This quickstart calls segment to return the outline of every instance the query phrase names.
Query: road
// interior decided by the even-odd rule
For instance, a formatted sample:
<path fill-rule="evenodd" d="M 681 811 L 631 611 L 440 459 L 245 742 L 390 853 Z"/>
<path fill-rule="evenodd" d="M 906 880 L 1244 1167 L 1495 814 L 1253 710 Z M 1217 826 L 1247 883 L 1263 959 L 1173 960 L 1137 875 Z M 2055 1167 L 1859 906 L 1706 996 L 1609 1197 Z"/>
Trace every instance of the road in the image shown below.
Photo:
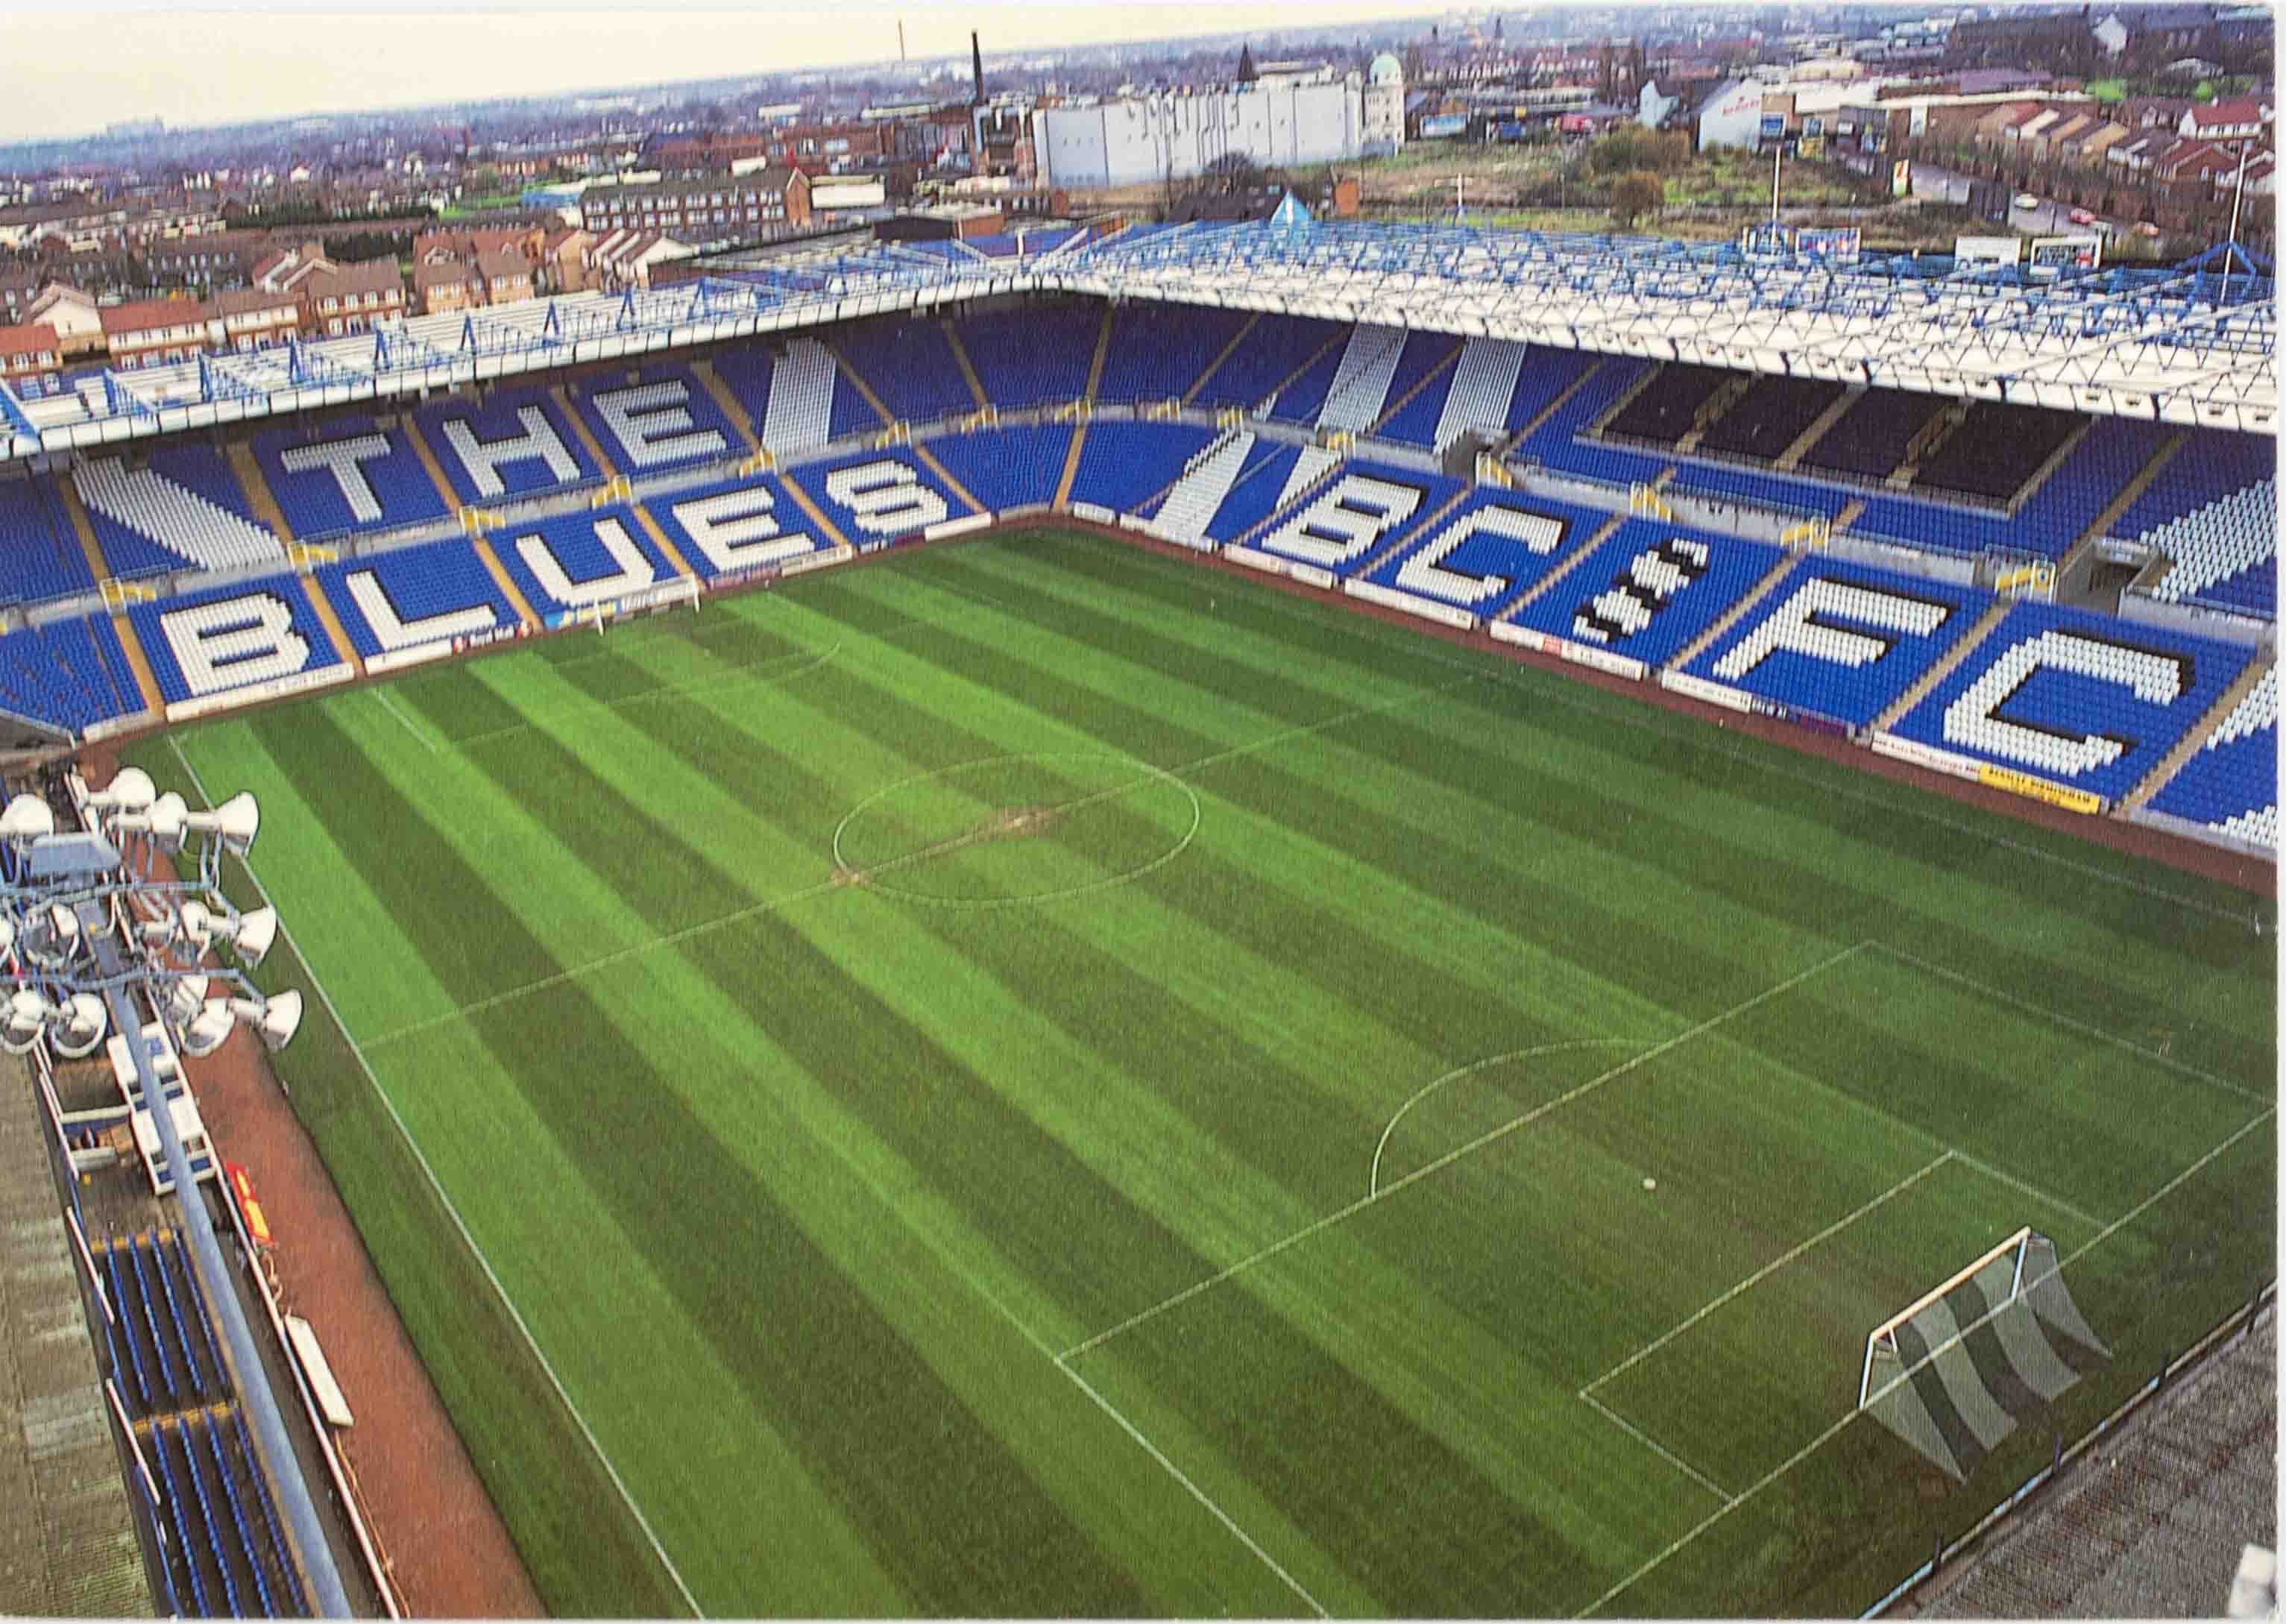
<path fill-rule="evenodd" d="M 2038 235 L 2066 235 L 2093 232 L 2109 239 L 2127 228 L 2099 219 L 2093 225 L 2074 226 L 2069 217 L 2069 207 L 2051 200 L 2041 200 L 2035 208 L 2018 207 L 2012 197 L 2006 225 Z M 1912 196 L 1932 201 L 1966 205 L 1969 200 L 1970 178 L 1927 163 L 1914 162 L 1910 178 Z"/>

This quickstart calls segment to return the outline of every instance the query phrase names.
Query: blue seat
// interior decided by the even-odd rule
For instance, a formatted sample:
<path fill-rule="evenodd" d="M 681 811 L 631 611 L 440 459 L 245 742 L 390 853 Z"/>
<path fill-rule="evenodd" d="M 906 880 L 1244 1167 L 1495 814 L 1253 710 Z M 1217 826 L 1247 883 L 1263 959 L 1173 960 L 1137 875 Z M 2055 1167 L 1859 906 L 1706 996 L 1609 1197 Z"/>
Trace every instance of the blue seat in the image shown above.
<path fill-rule="evenodd" d="M 1138 512 L 1148 499 L 1180 476 L 1186 461 L 1215 438 L 1213 430 L 1181 422 L 1106 420 L 1090 424 L 1083 442 L 1080 463 L 1069 498 L 1076 502 L 1091 502 L 1120 513 Z"/>
<path fill-rule="evenodd" d="M 989 509 L 997 512 L 1016 506 L 1052 501 L 1068 453 L 1072 430 L 1068 424 L 1044 424 L 990 430 L 937 438 L 927 443 L 932 454 Z M 1111 425 L 1107 423 L 1090 428 L 1090 437 Z"/>
<path fill-rule="evenodd" d="M 273 429 L 256 431 L 249 446 L 294 537 L 310 540 L 405 527 L 446 518 L 449 510 L 400 425 L 383 430 L 370 417 L 343 415 L 311 430 Z M 340 445 L 358 453 L 353 474 L 346 478 L 313 453 Z"/>

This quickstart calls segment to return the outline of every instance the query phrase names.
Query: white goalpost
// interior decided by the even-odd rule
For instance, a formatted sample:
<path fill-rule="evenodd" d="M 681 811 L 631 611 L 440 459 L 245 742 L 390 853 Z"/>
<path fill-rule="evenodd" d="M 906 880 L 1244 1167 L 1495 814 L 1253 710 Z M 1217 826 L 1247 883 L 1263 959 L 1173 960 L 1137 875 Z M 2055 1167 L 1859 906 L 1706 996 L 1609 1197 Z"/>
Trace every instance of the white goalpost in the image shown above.
<path fill-rule="evenodd" d="M 1877 1328 L 1866 1338 L 1857 1406 L 1932 1463 L 1961 1480 L 2024 1420 L 2056 1400 L 2109 1354 L 2072 1300 L 2053 1240 L 2027 1226 L 2020 1228 Z"/>
<path fill-rule="evenodd" d="M 2018 1299 L 2022 1292 L 2025 1254 L 2036 1234 L 2028 1226 L 2019 1230 L 1879 1327 L 1868 1336 L 1857 1403 L 1861 1410 L 1875 1390 L 1873 1379 L 1877 1366 L 1893 1372 L 1893 1376 L 1906 1374 L 1911 1362 L 1898 1347 L 1897 1332 L 1967 1281 L 2005 1257 L 2011 1263 L 2009 1283 L 2003 1303 Z"/>

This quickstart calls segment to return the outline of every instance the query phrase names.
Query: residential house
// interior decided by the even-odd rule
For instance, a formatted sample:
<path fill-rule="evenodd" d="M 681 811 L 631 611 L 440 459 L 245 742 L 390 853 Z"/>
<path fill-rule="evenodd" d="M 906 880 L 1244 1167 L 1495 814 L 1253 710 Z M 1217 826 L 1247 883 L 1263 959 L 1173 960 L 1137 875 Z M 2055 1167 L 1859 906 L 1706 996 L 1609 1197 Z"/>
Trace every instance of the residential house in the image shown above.
<path fill-rule="evenodd" d="M 540 285 L 548 293 L 569 293 L 587 290 L 590 284 L 586 255 L 595 240 L 589 233 L 577 227 L 564 226 L 546 233 L 539 262 Z"/>
<path fill-rule="evenodd" d="M 0 268 L 0 323 L 15 324 L 24 320 L 44 280 L 37 269 Z"/>
<path fill-rule="evenodd" d="M 780 165 L 736 176 L 718 174 L 638 185 L 594 186 L 580 194 L 580 226 L 595 234 L 619 229 L 699 241 L 758 239 L 784 227 L 807 227 L 811 222 L 809 178 L 800 169 Z"/>
<path fill-rule="evenodd" d="M 405 291 L 402 279 L 393 258 L 346 264 L 314 270 L 295 284 L 303 309 L 303 330 L 315 335 L 337 336 L 369 331 L 375 324 L 399 320 L 405 313 Z"/>
<path fill-rule="evenodd" d="M 258 350 L 282 343 L 295 336 L 300 327 L 301 311 L 299 302 L 291 293 L 276 293 L 256 288 L 225 290 L 213 296 L 217 343 L 223 349 L 237 351 Z"/>
<path fill-rule="evenodd" d="M 122 370 L 177 363 L 193 359 L 206 350 L 213 307 L 206 302 L 188 299 L 162 299 L 134 302 L 102 308 L 98 311 L 112 367 Z"/>
<path fill-rule="evenodd" d="M 25 311 L 30 321 L 44 324 L 56 332 L 63 356 L 69 359 L 101 351 L 105 342 L 104 330 L 94 296 L 76 287 L 59 281 L 50 281 Z"/>
<path fill-rule="evenodd" d="M 593 287 L 612 292 L 629 288 L 649 288 L 654 267 L 671 261 L 693 256 L 697 248 L 658 233 L 621 227 L 601 233 L 586 251 L 584 256 Z"/>
<path fill-rule="evenodd" d="M 483 251 L 477 256 L 472 267 L 474 281 L 483 288 L 483 302 L 488 305 L 499 305 L 534 298 L 536 291 L 533 267 L 520 251 L 503 248 Z"/>
<path fill-rule="evenodd" d="M 2186 109 L 2175 127 L 2179 135 L 2207 140 L 2251 138 L 2263 135 L 2273 116 L 2274 108 L 2263 99 L 2250 97 L 2232 99 Z"/>
<path fill-rule="evenodd" d="M 0 380 L 14 384 L 58 372 L 61 364 L 60 343 L 54 329 L 43 324 L 0 325 Z"/>
<path fill-rule="evenodd" d="M 479 303 L 469 266 L 454 258 L 416 263 L 412 273 L 414 301 L 422 314 L 447 313 L 469 309 Z"/>

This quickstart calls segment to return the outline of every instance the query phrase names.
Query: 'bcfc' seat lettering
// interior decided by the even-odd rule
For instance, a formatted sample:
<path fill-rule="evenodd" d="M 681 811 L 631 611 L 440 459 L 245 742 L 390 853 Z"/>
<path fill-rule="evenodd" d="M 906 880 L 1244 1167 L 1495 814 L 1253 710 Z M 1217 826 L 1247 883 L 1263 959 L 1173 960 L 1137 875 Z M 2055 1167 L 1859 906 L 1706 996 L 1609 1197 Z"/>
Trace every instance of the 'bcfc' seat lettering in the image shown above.
<path fill-rule="evenodd" d="M 1574 610 L 1573 635 L 1588 643 L 1608 644 L 1643 631 L 1656 613 L 1708 568 L 1711 554 L 1705 543 L 1676 536 L 1636 554 L 1607 589 Z"/>

